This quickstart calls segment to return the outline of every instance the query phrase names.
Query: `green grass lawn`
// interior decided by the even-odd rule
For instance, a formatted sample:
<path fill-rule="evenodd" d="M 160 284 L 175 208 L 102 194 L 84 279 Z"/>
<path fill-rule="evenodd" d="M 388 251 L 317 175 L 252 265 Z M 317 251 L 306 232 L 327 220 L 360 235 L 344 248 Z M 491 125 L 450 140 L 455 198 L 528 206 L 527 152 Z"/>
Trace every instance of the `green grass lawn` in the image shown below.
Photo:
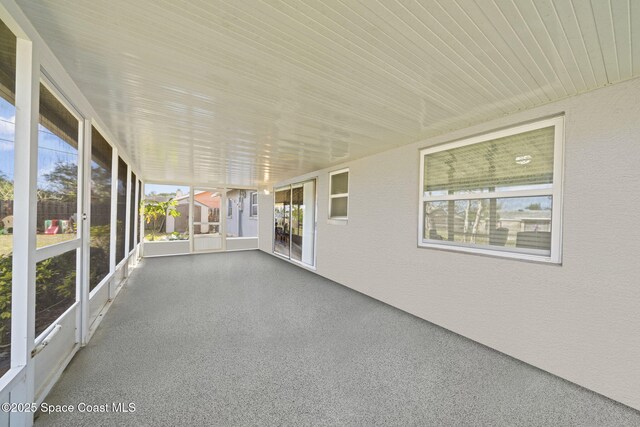
<path fill-rule="evenodd" d="M 77 236 L 74 234 L 60 234 L 50 235 L 38 234 L 36 243 L 38 248 L 55 244 L 74 239 Z M 13 235 L 7 234 L 9 235 L 0 235 L 0 255 L 6 255 L 12 252 L 13 242 Z"/>

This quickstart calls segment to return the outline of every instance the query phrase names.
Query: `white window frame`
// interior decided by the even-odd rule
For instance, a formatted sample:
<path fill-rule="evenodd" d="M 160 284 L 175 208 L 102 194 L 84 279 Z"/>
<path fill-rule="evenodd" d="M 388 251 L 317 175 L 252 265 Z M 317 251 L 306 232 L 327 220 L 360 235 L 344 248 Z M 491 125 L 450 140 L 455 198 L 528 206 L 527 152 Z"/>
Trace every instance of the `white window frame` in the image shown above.
<path fill-rule="evenodd" d="M 564 115 L 562 115 L 483 134 L 420 150 L 419 201 L 418 232 L 418 247 L 439 249 L 525 260 L 562 264 L 562 204 L 564 137 Z M 535 130 L 554 126 L 554 152 L 553 181 L 551 188 L 535 190 L 522 190 L 433 196 L 425 195 L 424 190 L 425 156 L 436 152 L 447 151 L 452 149 Z M 526 250 L 498 248 L 493 249 L 486 246 L 474 246 L 467 244 L 427 239 L 423 238 L 424 226 L 424 208 L 425 202 L 434 201 L 490 199 L 497 198 L 530 197 L 536 196 L 552 196 L 551 233 L 551 249 L 549 254 L 544 251 Z"/>
<path fill-rule="evenodd" d="M 257 191 L 254 191 L 249 193 L 250 205 L 250 209 L 249 216 L 255 219 L 258 215 L 258 200 Z M 253 212 L 254 206 L 255 208 L 255 215 Z M 254 201 L 254 196 L 255 198 L 255 204 Z"/>
<path fill-rule="evenodd" d="M 346 224 L 348 221 L 349 210 L 350 196 L 349 198 L 350 190 L 350 172 L 349 168 L 344 168 L 329 173 L 329 195 L 328 218 L 328 223 L 336 225 Z M 333 176 L 344 173 L 346 172 L 348 174 L 347 193 L 332 194 L 332 184 Z M 342 198 L 347 197 L 347 216 L 331 216 L 333 199 L 336 198 Z"/>

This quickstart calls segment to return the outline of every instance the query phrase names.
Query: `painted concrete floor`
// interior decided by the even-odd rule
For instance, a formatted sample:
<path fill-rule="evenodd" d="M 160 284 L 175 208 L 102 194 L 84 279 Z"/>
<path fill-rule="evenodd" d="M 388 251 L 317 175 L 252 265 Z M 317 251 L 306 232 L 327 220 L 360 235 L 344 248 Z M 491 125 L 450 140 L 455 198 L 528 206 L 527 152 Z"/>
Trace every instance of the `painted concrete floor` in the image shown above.
<path fill-rule="evenodd" d="M 110 405 L 114 402 L 135 404 L 135 412 L 41 414 L 37 420 L 37 426 L 140 426 L 329 425 L 512 426 L 519 425 L 640 426 L 640 412 L 622 405 L 264 253 L 253 251 L 146 259 L 135 272 L 111 308 L 88 346 L 79 352 L 45 401 L 49 404 L 73 404 Z"/>

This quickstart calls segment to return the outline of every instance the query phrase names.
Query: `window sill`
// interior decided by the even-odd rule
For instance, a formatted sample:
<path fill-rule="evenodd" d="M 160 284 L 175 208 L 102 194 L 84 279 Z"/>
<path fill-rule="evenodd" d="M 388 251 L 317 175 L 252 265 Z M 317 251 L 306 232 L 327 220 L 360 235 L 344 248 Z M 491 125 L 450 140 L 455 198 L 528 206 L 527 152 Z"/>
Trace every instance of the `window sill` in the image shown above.
<path fill-rule="evenodd" d="M 484 248 L 460 246 L 453 244 L 431 243 L 428 241 L 418 241 L 418 248 L 434 249 L 451 252 L 463 253 L 500 258 L 512 259 L 522 261 L 556 265 L 562 265 L 562 261 L 553 255 L 528 253 L 509 251 L 504 251 Z"/>
<path fill-rule="evenodd" d="M 344 218 L 346 219 L 329 218 L 327 221 L 327 224 L 332 225 L 347 225 L 348 223 L 348 219 Z"/>
<path fill-rule="evenodd" d="M 189 242 L 189 239 L 177 239 L 173 240 L 160 240 L 148 241 L 146 240 L 142 243 L 146 244 L 150 244 L 167 243 L 174 243 L 185 242 Z"/>

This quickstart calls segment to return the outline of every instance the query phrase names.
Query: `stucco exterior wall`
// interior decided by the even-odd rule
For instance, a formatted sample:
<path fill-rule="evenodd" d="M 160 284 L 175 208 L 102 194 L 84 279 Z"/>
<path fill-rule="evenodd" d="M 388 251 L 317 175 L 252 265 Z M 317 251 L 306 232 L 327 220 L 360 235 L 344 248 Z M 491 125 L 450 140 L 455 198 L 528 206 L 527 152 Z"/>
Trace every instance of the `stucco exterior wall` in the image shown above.
<path fill-rule="evenodd" d="M 291 179 L 277 186 L 314 177 L 318 178 L 317 273 L 384 302 L 640 410 L 640 102 L 640 78 L 612 86 L 382 153 Z M 563 214 L 563 262 L 560 266 L 417 247 L 419 164 L 418 149 L 563 112 L 565 116 L 565 152 Z M 328 172 L 350 167 L 350 200 L 348 225 L 332 225 L 327 222 L 328 193 Z M 260 249 L 270 254 L 273 235 L 273 196 L 260 196 Z"/>

